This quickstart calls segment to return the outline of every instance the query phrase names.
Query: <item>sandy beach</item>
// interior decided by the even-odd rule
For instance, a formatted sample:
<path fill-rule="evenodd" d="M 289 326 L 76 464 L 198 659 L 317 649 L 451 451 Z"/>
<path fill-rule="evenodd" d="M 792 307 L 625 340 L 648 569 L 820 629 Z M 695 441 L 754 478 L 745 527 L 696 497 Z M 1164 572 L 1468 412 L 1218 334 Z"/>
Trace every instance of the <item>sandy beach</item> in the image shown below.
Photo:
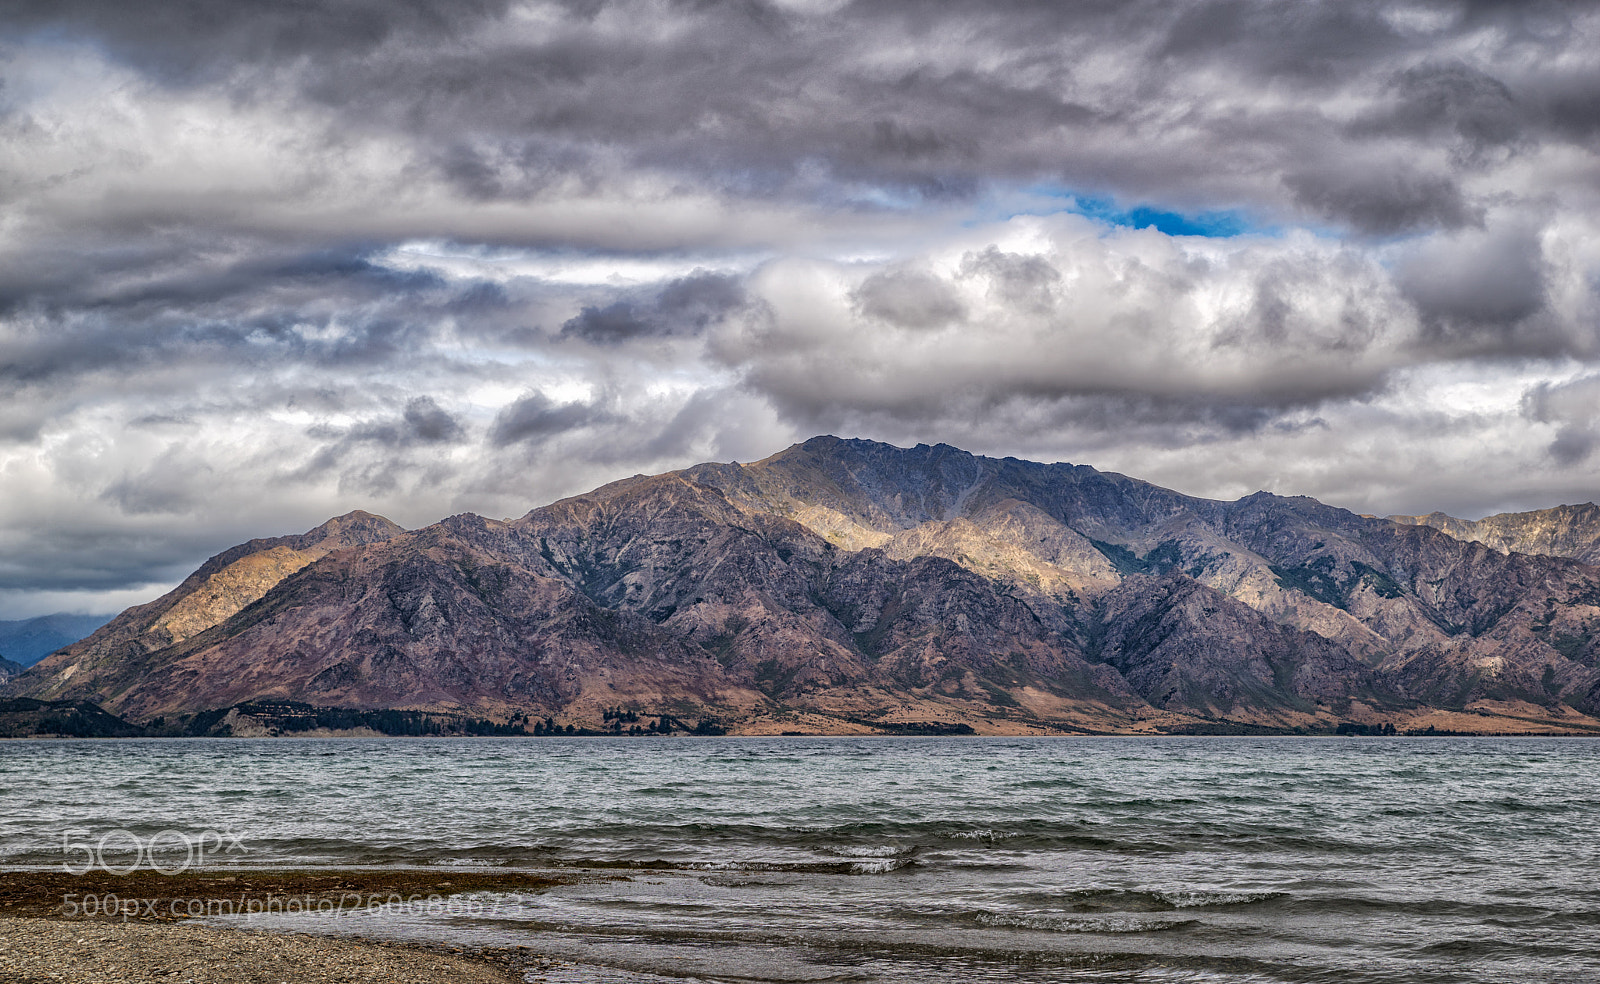
<path fill-rule="evenodd" d="M 202 925 L 185 914 L 191 910 L 288 904 L 353 906 L 446 897 L 454 893 L 485 890 L 536 891 L 551 883 L 546 879 L 503 874 L 372 871 L 233 871 L 165 876 L 145 871 L 117 877 L 99 871 L 78 877 L 58 872 L 0 872 L 0 978 L 16 984 L 95 984 L 106 982 L 297 984 L 428 984 L 459 981 L 480 984 L 519 982 L 548 962 L 527 949 L 480 951 L 385 941 L 275 933 Z"/>

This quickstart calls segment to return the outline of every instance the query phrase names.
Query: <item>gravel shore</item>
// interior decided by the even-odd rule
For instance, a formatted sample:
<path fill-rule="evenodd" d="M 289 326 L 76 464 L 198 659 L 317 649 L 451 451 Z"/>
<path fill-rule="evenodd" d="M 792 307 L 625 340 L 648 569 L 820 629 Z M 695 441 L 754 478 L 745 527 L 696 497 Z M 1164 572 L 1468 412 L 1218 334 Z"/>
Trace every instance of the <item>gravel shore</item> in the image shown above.
<path fill-rule="evenodd" d="M 347 939 L 249 932 L 187 924 L 116 923 L 0 917 L 0 979 L 10 984 L 95 984 L 159 982 L 163 984 L 359 984 L 505 984 L 524 980 L 514 958 L 494 955 L 472 956 L 430 951 L 416 946 Z"/>
<path fill-rule="evenodd" d="M 506 984 L 525 980 L 525 972 L 548 964 L 526 948 L 479 952 L 409 943 L 267 932 L 206 926 L 182 917 L 190 900 L 214 904 L 293 899 L 356 901 L 449 896 L 458 891 L 539 891 L 550 884 L 549 878 L 506 872 L 332 871 L 235 871 L 167 877 L 143 873 L 114 877 L 99 873 L 79 877 L 39 871 L 0 872 L 0 982 L 7 984 L 222 984 Z M 67 906 L 95 897 L 127 900 L 120 916 L 74 917 Z"/>

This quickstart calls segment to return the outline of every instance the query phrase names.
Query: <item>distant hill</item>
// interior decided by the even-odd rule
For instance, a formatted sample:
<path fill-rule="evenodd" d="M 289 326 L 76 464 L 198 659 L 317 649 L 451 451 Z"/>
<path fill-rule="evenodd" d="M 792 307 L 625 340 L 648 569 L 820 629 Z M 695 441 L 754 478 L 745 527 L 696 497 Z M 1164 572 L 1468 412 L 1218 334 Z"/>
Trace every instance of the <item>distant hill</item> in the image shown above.
<path fill-rule="evenodd" d="M 492 725 L 544 720 L 550 728 L 602 731 L 671 719 L 746 733 L 1160 732 L 1198 734 L 1399 730 L 1600 732 L 1600 569 L 1563 557 L 1501 552 L 1428 527 L 1356 515 L 1309 498 L 1258 493 L 1230 502 L 1200 499 L 1087 466 L 979 457 L 943 444 L 911 448 L 821 436 L 753 464 L 710 464 L 617 482 L 501 522 L 465 513 L 409 532 L 379 517 L 354 512 L 301 535 L 250 542 L 212 558 L 170 595 L 129 611 L 9 683 L 11 697 L 94 704 L 139 726 L 194 729 L 224 708 L 298 702 L 341 722 L 359 710 L 465 716 Z"/>
<path fill-rule="evenodd" d="M 0 738 L 42 736 L 77 737 L 136 737 L 145 734 L 145 728 L 134 725 L 106 712 L 93 703 L 41 701 L 23 698 L 19 699 L 0 699 Z"/>
<path fill-rule="evenodd" d="M 0 621 L 0 657 L 25 666 L 31 666 L 49 653 L 85 638 L 116 616 L 108 614 L 102 615 L 51 614 L 24 620 Z"/>
<path fill-rule="evenodd" d="M 1600 563 L 1600 507 L 1593 502 L 1576 505 L 1564 505 L 1536 511 L 1497 514 L 1477 521 L 1462 520 L 1437 512 L 1422 516 L 1390 516 L 1391 521 L 1412 525 L 1422 525 L 1439 529 L 1460 540 L 1482 543 L 1502 552 L 1514 552 L 1569 557 L 1591 564 Z"/>

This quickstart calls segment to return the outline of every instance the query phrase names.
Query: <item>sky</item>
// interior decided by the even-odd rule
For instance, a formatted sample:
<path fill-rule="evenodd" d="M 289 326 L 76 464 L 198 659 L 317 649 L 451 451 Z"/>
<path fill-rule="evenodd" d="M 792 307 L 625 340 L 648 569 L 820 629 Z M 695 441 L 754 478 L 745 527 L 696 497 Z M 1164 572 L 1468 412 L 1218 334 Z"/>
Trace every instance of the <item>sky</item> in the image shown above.
<path fill-rule="evenodd" d="M 1303 494 L 1361 512 L 1483 515 L 1600 497 L 1600 10 L 1595 4 L 1250 0 L 917 3 L 814 0 L 687 2 L 0 0 L 0 617 L 116 609 L 156 597 L 213 553 L 247 538 L 297 532 L 359 507 L 413 528 L 467 510 L 500 519 L 631 474 L 766 456 L 818 433 L 1088 464 L 1198 495 Z"/>

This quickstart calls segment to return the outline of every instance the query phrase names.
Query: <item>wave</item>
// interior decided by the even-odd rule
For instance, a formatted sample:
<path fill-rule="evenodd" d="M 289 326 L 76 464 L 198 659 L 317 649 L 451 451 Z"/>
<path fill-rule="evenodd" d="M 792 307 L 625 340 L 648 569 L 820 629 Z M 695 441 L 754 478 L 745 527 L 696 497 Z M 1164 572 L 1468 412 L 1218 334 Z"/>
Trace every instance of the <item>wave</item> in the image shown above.
<path fill-rule="evenodd" d="M 864 858 L 883 858 L 908 856 L 917 852 L 917 846 L 891 845 L 862 845 L 858 846 L 840 846 L 836 847 L 824 846 L 820 850 L 843 857 Z"/>
<path fill-rule="evenodd" d="M 680 865 L 681 870 L 714 872 L 723 871 L 856 875 L 885 874 L 907 868 L 915 864 L 914 859 L 906 857 L 889 857 L 863 860 L 832 862 L 791 862 L 745 861 L 693 862 Z"/>
<path fill-rule="evenodd" d="M 1592 947 L 1585 945 L 1564 946 L 1554 941 L 1526 942 L 1488 938 L 1483 936 L 1439 941 L 1421 947 L 1421 953 L 1459 958 L 1491 958 L 1506 960 L 1537 958 L 1551 960 L 1575 956 L 1592 954 Z"/>
<path fill-rule="evenodd" d="M 1150 888 L 1127 889 L 1115 888 L 1087 888 L 1053 893 L 1033 892 L 1016 896 L 1017 900 L 1076 913 L 1101 912 L 1171 912 L 1181 910 L 1249 906 L 1291 900 L 1289 893 L 1272 890 L 1249 890 L 1230 888 L 1206 888 L 1190 887 L 1174 889 Z"/>
<path fill-rule="evenodd" d="M 1344 915 L 1367 916 L 1386 914 L 1401 916 L 1459 919 L 1478 921 L 1501 919 L 1519 922 L 1524 920 L 1545 918 L 1551 915 L 1544 906 L 1435 897 L 1409 898 L 1343 894 L 1324 894 L 1287 899 L 1284 903 L 1285 910 L 1292 915 Z"/>
<path fill-rule="evenodd" d="M 1161 891 L 1154 894 L 1178 909 L 1245 905 L 1249 905 L 1289 898 L 1287 893 L 1271 891 L 1188 890 L 1184 891 Z"/>
<path fill-rule="evenodd" d="M 1030 913 L 1000 913 L 981 911 L 968 914 L 968 918 L 977 925 L 989 928 L 1021 929 L 1065 933 L 1121 935 L 1166 932 L 1183 929 L 1199 924 L 1200 920 L 1192 918 L 1170 919 L 1143 917 L 1127 914 L 1100 916 L 1070 916 Z"/>

